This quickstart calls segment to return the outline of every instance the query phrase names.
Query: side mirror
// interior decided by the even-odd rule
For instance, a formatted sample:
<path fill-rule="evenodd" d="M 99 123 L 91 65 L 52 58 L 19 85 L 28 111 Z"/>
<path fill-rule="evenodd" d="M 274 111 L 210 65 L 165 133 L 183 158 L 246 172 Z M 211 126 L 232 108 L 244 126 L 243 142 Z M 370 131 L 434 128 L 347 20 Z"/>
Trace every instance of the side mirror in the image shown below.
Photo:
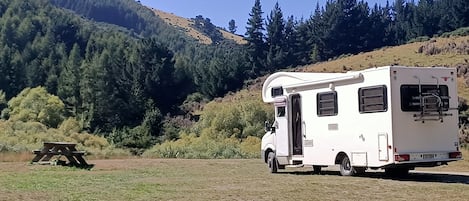
<path fill-rule="evenodd" d="M 272 126 L 271 128 L 270 123 L 269 121 L 265 121 L 264 124 L 264 128 L 265 132 L 271 131 Z"/>

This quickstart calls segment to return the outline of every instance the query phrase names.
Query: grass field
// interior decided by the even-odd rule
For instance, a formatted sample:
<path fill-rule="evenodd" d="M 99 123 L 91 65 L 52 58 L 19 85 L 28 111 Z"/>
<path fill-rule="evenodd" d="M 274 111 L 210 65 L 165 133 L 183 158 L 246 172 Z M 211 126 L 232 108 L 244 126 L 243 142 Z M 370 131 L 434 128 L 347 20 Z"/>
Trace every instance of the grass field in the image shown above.
<path fill-rule="evenodd" d="M 43 165 L 32 165 L 27 162 L 0 162 L 0 200 L 440 200 L 469 200 L 469 176 L 444 173 L 412 173 L 409 177 L 402 179 L 387 178 L 382 172 L 375 172 L 367 173 L 361 177 L 340 177 L 336 171 L 324 171 L 322 175 L 312 175 L 310 168 L 288 169 L 278 174 L 270 174 L 265 164 L 258 159 L 238 160 L 192 160 L 170 159 L 116 159 L 112 160 L 90 160 L 95 166 L 92 170 L 86 170 L 68 167 Z M 443 172 L 458 171 L 469 175 L 469 160 L 463 160 L 438 168 L 417 169 Z"/>

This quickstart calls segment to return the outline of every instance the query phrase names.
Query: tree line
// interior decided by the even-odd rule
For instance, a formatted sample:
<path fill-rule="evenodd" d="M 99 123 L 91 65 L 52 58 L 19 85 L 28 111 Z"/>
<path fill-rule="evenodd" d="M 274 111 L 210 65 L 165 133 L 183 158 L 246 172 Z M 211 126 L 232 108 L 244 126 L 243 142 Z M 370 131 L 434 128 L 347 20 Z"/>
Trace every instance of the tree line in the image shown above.
<path fill-rule="evenodd" d="M 354 54 L 371 50 L 385 46 L 392 46 L 405 43 L 412 39 L 423 36 L 431 37 L 437 35 L 463 27 L 469 26 L 469 2 L 465 0 L 425 0 L 415 1 L 397 0 L 392 3 L 387 2 L 386 5 L 378 5 L 370 6 L 366 1 L 348 0 L 327 0 L 324 6 L 317 5 L 312 15 L 307 19 L 296 19 L 292 16 L 284 17 L 278 2 L 264 20 L 260 0 L 256 0 L 247 23 L 246 39 L 249 43 L 247 47 L 251 68 L 255 75 L 277 70 L 285 67 L 303 65 L 331 59 L 346 54 Z"/>
<path fill-rule="evenodd" d="M 41 0 L 33 1 L 11 0 L 0 0 L 0 88 L 2 119 L 7 119 L 12 115 L 9 100 L 31 91 L 26 89 L 43 86 L 47 92 L 58 97 L 64 104 L 63 116 L 77 119 L 83 129 L 105 137 L 118 146 L 134 148 L 146 148 L 163 139 L 177 139 L 179 131 L 187 123 L 167 118 L 187 113 L 190 109 L 179 105 L 191 105 L 191 101 L 201 101 L 200 96 L 211 99 L 241 88 L 246 80 L 280 69 L 327 60 L 343 54 L 352 54 L 388 45 L 400 44 L 418 36 L 439 34 L 446 31 L 468 25 L 468 3 L 463 0 L 438 0 L 414 3 L 397 0 L 393 5 L 377 6 L 370 9 L 366 3 L 353 0 L 329 0 L 323 8 L 318 5 L 313 15 L 308 19 L 296 19 L 292 16 L 284 18 L 280 6 L 276 5 L 267 18 L 263 20 L 260 0 L 256 0 L 247 23 L 246 45 L 239 45 L 232 41 L 221 39 L 208 19 L 196 15 L 196 25 L 217 37 L 216 43 L 207 45 L 201 44 L 165 23 L 150 10 L 132 0 Z M 55 122 L 47 126 L 55 127 L 61 122 Z M 253 125 L 262 125 L 262 122 L 254 122 Z"/>

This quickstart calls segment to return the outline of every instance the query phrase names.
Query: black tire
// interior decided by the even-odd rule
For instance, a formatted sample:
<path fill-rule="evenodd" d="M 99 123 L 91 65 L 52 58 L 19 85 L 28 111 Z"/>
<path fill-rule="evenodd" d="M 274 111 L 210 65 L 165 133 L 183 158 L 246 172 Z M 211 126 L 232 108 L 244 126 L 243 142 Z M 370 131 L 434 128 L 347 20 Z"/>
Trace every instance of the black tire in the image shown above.
<path fill-rule="evenodd" d="M 351 176 L 355 175 L 356 171 L 355 170 L 351 165 L 351 163 L 348 157 L 346 156 L 344 156 L 340 164 L 340 175 L 343 176 Z"/>
<path fill-rule="evenodd" d="M 397 168 L 387 168 L 385 169 L 385 173 L 387 176 L 394 177 L 404 177 L 408 176 L 409 172 L 410 169 L 408 168 L 404 168 L 401 167 Z"/>
<path fill-rule="evenodd" d="M 321 172 L 321 168 L 323 168 L 321 166 L 317 166 L 313 165 L 313 174 L 318 174 L 318 176 Z"/>
<path fill-rule="evenodd" d="M 267 161 L 270 172 L 271 173 L 277 173 L 278 171 L 278 165 L 277 161 L 275 157 L 275 153 L 274 152 L 270 152 L 268 155 Z"/>

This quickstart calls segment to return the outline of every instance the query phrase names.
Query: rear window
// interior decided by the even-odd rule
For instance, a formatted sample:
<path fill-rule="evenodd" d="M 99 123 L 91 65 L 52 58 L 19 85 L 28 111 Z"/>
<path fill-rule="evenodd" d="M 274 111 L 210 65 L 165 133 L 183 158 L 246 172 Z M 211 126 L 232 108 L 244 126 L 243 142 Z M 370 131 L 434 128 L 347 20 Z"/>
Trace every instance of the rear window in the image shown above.
<path fill-rule="evenodd" d="M 426 108 L 431 107 L 436 107 L 438 102 L 441 101 L 442 110 L 447 111 L 449 107 L 449 100 L 448 87 L 445 85 L 421 85 L 421 89 L 419 90 L 419 85 L 401 85 L 400 89 L 401 97 L 401 107 L 402 111 L 420 111 L 422 106 L 421 103 L 423 103 L 420 98 L 419 91 L 421 90 L 422 97 L 427 97 L 425 101 Z"/>

